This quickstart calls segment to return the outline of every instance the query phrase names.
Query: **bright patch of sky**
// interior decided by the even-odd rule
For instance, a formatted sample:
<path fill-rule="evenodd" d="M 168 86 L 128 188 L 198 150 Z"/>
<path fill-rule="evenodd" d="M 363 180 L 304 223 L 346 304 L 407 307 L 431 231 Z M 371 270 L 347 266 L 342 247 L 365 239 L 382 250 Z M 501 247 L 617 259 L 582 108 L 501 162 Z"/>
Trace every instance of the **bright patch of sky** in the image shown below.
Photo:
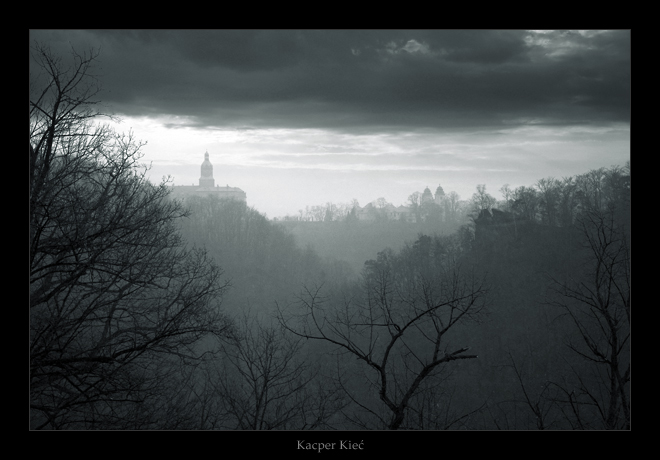
<path fill-rule="evenodd" d="M 149 139 L 143 150 L 143 161 L 151 166 L 151 180 L 156 182 L 169 175 L 175 185 L 197 184 L 204 152 L 208 150 L 217 184 L 240 187 L 247 192 L 249 204 L 271 217 L 295 213 L 306 206 L 329 202 L 348 202 L 355 197 L 363 205 L 382 196 L 396 205 L 405 204 L 409 195 L 428 186 L 433 190 L 440 184 L 446 192 L 455 191 L 464 199 L 469 199 L 478 184 L 485 183 L 490 193 L 499 198 L 499 188 L 506 183 L 512 186 L 531 185 L 529 178 L 558 177 L 586 172 L 591 164 L 611 165 L 624 164 L 629 146 L 629 128 L 624 123 L 598 127 L 582 126 L 555 128 L 551 126 L 529 124 L 494 130 L 480 130 L 458 133 L 423 130 L 400 133 L 355 134 L 321 129 L 246 128 L 242 129 L 204 129 L 185 126 L 185 119 L 126 118 L 117 128 L 124 131 L 131 127 L 138 138 Z M 319 186 L 318 179 L 327 182 L 327 186 Z"/>

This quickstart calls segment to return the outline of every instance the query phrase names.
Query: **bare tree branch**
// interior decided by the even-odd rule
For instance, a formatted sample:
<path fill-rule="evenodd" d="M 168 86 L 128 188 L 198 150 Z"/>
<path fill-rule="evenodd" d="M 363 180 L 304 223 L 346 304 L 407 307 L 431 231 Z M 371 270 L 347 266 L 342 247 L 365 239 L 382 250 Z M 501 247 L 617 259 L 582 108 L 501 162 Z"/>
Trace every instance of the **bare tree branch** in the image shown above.
<path fill-rule="evenodd" d="M 421 264 L 409 264 L 406 258 L 417 256 L 413 253 L 396 256 L 386 251 L 379 254 L 379 261 L 369 261 L 363 277 L 361 298 L 352 297 L 348 302 L 341 294 L 335 296 L 322 294 L 322 287 L 305 287 L 301 296 L 285 310 L 278 304 L 278 317 L 283 327 L 297 336 L 330 344 L 365 364 L 374 378 L 372 382 L 380 400 L 388 408 L 391 418 L 386 425 L 390 430 L 401 427 L 412 399 L 420 390 L 422 383 L 435 375 L 437 369 L 452 361 L 474 359 L 478 355 L 466 354 L 470 347 L 455 348 L 450 352 L 447 343 L 442 347 L 448 332 L 457 324 L 470 320 L 477 320 L 483 309 L 483 298 L 486 292 L 483 281 L 477 281 L 471 274 L 463 274 L 460 266 L 438 252 L 438 258 Z M 380 419 L 378 412 L 348 392 L 351 399 L 366 412 Z M 425 239 L 420 244 L 429 244 Z"/>

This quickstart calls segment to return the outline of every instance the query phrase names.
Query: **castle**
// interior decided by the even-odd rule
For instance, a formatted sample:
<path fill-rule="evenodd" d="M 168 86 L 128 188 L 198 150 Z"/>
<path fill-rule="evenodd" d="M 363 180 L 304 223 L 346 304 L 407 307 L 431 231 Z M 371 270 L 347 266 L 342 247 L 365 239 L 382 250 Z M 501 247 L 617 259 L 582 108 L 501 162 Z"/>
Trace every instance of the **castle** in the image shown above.
<path fill-rule="evenodd" d="M 201 166 L 201 175 L 199 179 L 199 185 L 181 186 L 172 186 L 172 195 L 175 197 L 198 196 L 215 196 L 221 199 L 225 198 L 229 198 L 246 201 L 246 193 L 238 187 L 222 187 L 215 185 L 215 181 L 213 177 L 213 167 L 209 159 L 209 154 L 207 151 L 204 156 L 204 160 Z"/>
<path fill-rule="evenodd" d="M 416 222 L 424 212 L 415 212 L 411 206 L 406 206 L 402 205 L 397 207 L 389 203 L 384 202 L 381 208 L 374 201 L 363 207 L 356 207 L 356 215 L 359 220 L 364 221 L 372 221 L 376 220 L 378 215 L 385 217 L 390 220 Z M 419 194 L 420 204 L 422 206 L 430 203 L 441 204 L 444 192 L 440 186 L 436 194 L 435 198 L 430 190 L 427 186 L 422 194 Z"/>

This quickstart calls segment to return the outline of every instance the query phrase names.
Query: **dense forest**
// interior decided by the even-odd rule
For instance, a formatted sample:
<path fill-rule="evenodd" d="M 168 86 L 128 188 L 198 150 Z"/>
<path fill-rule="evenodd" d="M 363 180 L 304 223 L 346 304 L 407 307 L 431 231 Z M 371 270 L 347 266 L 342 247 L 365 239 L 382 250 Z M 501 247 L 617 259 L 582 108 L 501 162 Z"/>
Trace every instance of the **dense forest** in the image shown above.
<path fill-rule="evenodd" d="M 76 55 L 77 67 L 66 69 L 46 48 L 35 48 L 45 76 L 30 87 L 30 429 L 405 430 L 575 430 L 630 429 L 630 165 L 605 167 L 562 179 L 546 178 L 522 188 L 501 187 L 503 201 L 493 198 L 482 183 L 451 217 L 440 208 L 421 209 L 417 222 L 378 220 L 360 223 L 347 212 L 341 220 L 273 222 L 244 202 L 207 197 L 171 198 L 168 184 L 152 185 L 139 161 L 142 144 L 101 124 L 94 82 L 88 79 L 96 55 Z"/>
<path fill-rule="evenodd" d="M 420 234 L 427 234 L 448 235 L 458 232 L 460 228 L 466 221 L 466 214 L 469 206 L 466 201 L 463 205 L 465 211 L 453 219 L 432 219 L 436 216 L 430 212 L 422 217 L 418 222 L 412 222 L 382 218 L 371 221 L 360 221 L 356 219 L 352 219 L 350 213 L 343 220 L 321 221 L 305 221 L 281 220 L 276 222 L 295 237 L 298 245 L 302 247 L 312 246 L 319 255 L 334 258 L 348 263 L 353 270 L 357 272 L 361 271 L 364 262 L 376 256 L 379 251 L 386 247 L 394 249 L 401 249 L 406 242 L 412 241 Z M 432 204 L 427 207 L 429 211 L 434 211 L 437 205 Z"/>

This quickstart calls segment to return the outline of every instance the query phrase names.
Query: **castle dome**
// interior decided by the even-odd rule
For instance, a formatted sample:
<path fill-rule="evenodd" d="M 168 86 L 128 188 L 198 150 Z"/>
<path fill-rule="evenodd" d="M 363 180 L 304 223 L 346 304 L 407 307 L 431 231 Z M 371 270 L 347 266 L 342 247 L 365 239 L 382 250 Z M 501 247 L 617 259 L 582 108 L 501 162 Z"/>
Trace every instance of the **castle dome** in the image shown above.
<path fill-rule="evenodd" d="M 201 166 L 201 176 L 199 180 L 199 187 L 214 187 L 213 167 L 209 160 L 209 155 L 206 151 L 204 160 Z"/>
<path fill-rule="evenodd" d="M 209 154 L 207 150 L 204 156 L 204 160 L 201 166 L 201 174 L 198 186 L 194 185 L 187 185 L 172 186 L 172 192 L 175 197 L 180 198 L 185 198 L 191 196 L 213 196 L 222 199 L 234 199 L 245 202 L 246 200 L 246 193 L 238 187 L 220 187 L 215 185 L 215 181 L 213 177 L 213 167 L 209 159 Z"/>

